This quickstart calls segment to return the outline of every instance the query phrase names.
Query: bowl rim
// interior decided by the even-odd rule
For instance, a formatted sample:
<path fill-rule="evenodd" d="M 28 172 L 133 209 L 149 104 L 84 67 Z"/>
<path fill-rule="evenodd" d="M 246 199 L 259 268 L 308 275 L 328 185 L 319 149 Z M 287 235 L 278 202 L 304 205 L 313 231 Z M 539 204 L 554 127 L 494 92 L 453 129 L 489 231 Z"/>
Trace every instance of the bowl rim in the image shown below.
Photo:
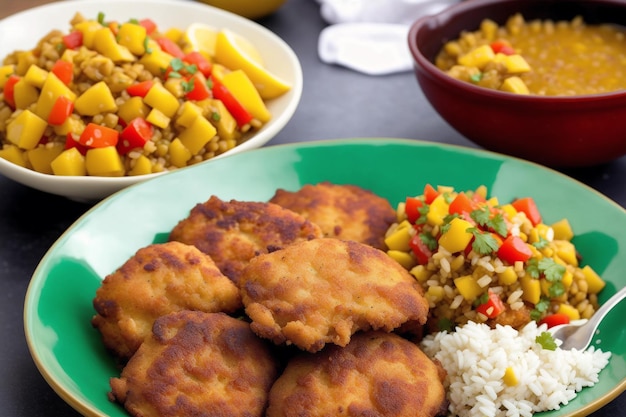
<path fill-rule="evenodd" d="M 429 59 L 423 54 L 421 46 L 417 44 L 417 37 L 419 33 L 430 25 L 434 28 L 439 28 L 446 24 L 451 17 L 463 15 L 471 10 L 486 9 L 490 6 L 495 5 L 501 6 L 507 3 L 519 2 L 519 0 L 467 0 L 455 4 L 435 14 L 422 17 L 411 23 L 408 34 L 408 46 L 414 61 L 414 67 L 419 67 L 431 78 L 438 82 L 463 91 L 464 93 L 491 100 L 496 99 L 513 102 L 553 105 L 576 105 L 589 104 L 595 106 L 599 104 L 610 106 L 617 104 L 623 105 L 626 95 L 626 89 L 605 93 L 570 96 L 521 95 L 477 86 L 457 79 L 448 75 L 440 69 Z M 568 0 L 568 3 L 592 3 L 620 7 L 626 10 L 626 3 L 618 0 Z M 527 3 L 558 3 L 563 0 L 523 0 Z M 439 40 L 442 47 L 444 40 Z"/>

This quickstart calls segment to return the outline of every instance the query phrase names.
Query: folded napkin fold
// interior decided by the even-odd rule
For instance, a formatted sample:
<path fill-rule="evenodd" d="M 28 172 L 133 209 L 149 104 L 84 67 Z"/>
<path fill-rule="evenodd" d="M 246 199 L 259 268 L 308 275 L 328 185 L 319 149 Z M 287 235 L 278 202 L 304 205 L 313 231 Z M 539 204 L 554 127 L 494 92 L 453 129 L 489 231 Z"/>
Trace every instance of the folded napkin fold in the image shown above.
<path fill-rule="evenodd" d="M 318 0 L 321 16 L 329 25 L 321 31 L 318 41 L 318 55 L 324 63 L 340 65 L 370 75 L 381 75 L 412 70 L 412 60 L 408 46 L 407 38 L 410 25 L 418 18 L 438 12 L 460 0 Z"/>

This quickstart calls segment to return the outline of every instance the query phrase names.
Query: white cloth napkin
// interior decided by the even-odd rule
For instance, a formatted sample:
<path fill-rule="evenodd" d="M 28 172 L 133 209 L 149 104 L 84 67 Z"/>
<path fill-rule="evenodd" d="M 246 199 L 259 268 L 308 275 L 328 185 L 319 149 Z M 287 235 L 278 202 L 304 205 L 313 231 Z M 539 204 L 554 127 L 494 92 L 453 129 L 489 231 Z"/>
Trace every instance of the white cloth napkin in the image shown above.
<path fill-rule="evenodd" d="M 370 75 L 382 75 L 412 70 L 413 64 L 407 41 L 408 32 L 411 24 L 420 17 L 436 13 L 460 0 L 319 0 L 321 17 L 330 25 L 321 31 L 318 41 L 318 55 L 324 63 L 340 65 Z"/>

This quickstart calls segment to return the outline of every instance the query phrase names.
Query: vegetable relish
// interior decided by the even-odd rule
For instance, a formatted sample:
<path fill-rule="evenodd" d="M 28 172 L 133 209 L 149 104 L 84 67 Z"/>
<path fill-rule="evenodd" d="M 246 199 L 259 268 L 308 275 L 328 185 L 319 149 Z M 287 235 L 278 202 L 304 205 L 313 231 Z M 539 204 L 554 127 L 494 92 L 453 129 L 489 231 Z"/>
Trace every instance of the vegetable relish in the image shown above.
<path fill-rule="evenodd" d="M 538 207 L 532 197 L 517 198 L 510 202 L 500 202 L 497 197 L 488 197 L 485 185 L 469 191 L 457 191 L 452 187 L 426 184 L 421 195 L 407 198 L 397 206 L 397 222 L 389 228 L 385 240 L 389 255 L 409 270 L 422 286 L 431 307 L 429 325 L 430 330 L 449 330 L 468 321 L 507 325 L 520 328 L 532 320 L 546 323 L 550 326 L 592 316 L 598 306 L 597 295 L 606 284 L 589 265 L 581 266 L 579 256 L 572 241 L 574 234 L 566 218 L 551 224 L 545 223 Z"/>

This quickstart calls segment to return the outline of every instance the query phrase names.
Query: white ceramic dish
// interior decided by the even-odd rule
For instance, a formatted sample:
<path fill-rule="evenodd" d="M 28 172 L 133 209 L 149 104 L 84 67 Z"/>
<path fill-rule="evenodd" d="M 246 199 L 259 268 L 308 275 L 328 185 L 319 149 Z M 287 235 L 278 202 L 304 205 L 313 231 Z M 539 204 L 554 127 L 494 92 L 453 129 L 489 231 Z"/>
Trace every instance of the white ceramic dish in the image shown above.
<path fill-rule="evenodd" d="M 274 137 L 292 117 L 301 98 L 303 81 L 301 65 L 293 50 L 279 37 L 259 24 L 232 13 L 200 3 L 184 0 L 135 0 L 131 1 L 117 0 L 69 0 L 49 4 L 24 11 L 0 20 L 0 60 L 15 50 L 25 50 L 33 48 L 39 39 L 53 29 L 67 30 L 71 19 L 77 11 L 88 17 L 96 17 L 101 11 L 109 19 L 122 21 L 134 18 L 152 18 L 163 30 L 172 27 L 184 28 L 195 22 L 203 22 L 217 28 L 227 28 L 252 40 L 260 52 L 269 70 L 291 84 L 291 91 L 267 103 L 273 117 L 260 131 L 243 143 L 214 159 L 262 146 Z M 160 175 L 155 174 L 133 177 L 110 178 L 102 177 L 65 177 L 43 174 L 18 166 L 0 158 L 0 174 L 25 185 L 46 192 L 84 201 L 98 200 L 130 185 Z"/>

